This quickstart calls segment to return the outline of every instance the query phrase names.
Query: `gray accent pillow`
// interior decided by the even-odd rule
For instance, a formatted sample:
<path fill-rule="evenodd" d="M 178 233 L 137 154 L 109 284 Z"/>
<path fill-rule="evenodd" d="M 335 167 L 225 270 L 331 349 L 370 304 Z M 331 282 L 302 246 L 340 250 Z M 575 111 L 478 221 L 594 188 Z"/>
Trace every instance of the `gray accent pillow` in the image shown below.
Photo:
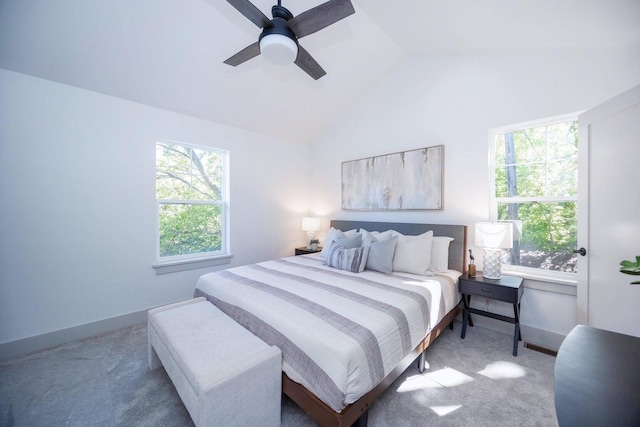
<path fill-rule="evenodd" d="M 356 273 L 364 271 L 366 262 L 368 255 L 369 248 L 365 247 L 347 248 L 339 246 L 337 242 L 334 242 L 331 247 L 327 259 L 327 266 Z"/>
<path fill-rule="evenodd" d="M 346 249 L 357 248 L 361 246 L 362 246 L 362 235 L 358 234 L 352 237 L 345 237 L 339 238 L 334 241 L 337 246 L 343 247 Z"/>
<path fill-rule="evenodd" d="M 389 275 L 393 270 L 393 259 L 398 239 L 396 236 L 389 239 L 371 242 L 369 246 L 369 253 L 366 262 L 365 269 L 381 272 Z"/>
<path fill-rule="evenodd" d="M 346 237 L 343 232 L 332 227 L 331 227 L 327 234 L 324 246 L 320 254 L 320 258 L 326 259 L 330 248 L 333 242 L 339 238 L 343 238 Z"/>
<path fill-rule="evenodd" d="M 355 229 L 344 232 L 335 228 L 331 227 L 326 236 L 323 248 L 320 254 L 320 258 L 325 259 L 327 258 L 329 250 L 333 242 L 334 242 L 338 239 L 348 237 L 353 237 L 357 235 L 357 233 Z"/>

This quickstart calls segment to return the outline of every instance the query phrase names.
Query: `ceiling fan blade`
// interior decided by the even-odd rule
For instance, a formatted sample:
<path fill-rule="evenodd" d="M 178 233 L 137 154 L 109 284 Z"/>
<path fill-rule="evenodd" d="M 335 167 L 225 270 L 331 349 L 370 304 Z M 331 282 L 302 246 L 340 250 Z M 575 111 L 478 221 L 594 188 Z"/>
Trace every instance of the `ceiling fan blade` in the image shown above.
<path fill-rule="evenodd" d="M 304 71 L 316 80 L 317 80 L 326 74 L 325 70 L 321 67 L 309 53 L 306 49 L 299 45 L 298 48 L 298 54 L 295 63 L 297 65 Z"/>
<path fill-rule="evenodd" d="M 224 63 L 232 66 L 236 66 L 242 64 L 242 63 L 259 55 L 260 53 L 260 49 L 259 42 L 255 42 L 224 61 Z"/>
<path fill-rule="evenodd" d="M 243 15 L 251 21 L 260 28 L 264 28 L 270 24 L 270 20 L 254 5 L 248 0 L 226 0 Z"/>
<path fill-rule="evenodd" d="M 296 16 L 287 22 L 289 26 L 298 39 L 314 33 L 347 17 L 356 12 L 350 0 L 330 0 L 304 12 Z"/>

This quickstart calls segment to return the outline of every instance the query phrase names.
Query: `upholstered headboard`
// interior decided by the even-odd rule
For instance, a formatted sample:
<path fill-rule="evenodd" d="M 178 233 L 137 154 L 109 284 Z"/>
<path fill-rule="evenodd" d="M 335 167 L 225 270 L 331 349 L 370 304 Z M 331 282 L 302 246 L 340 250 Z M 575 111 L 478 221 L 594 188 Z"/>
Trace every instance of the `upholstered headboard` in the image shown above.
<path fill-rule="evenodd" d="M 463 225 L 433 224 L 409 223 L 376 222 L 360 221 L 337 220 L 331 220 L 331 226 L 337 229 L 344 231 L 363 228 L 368 231 L 377 231 L 382 232 L 388 230 L 394 230 L 405 235 L 419 235 L 433 229 L 434 236 L 447 236 L 455 239 L 450 243 L 449 250 L 449 268 L 455 270 L 462 272 L 466 271 L 466 253 L 467 249 L 466 232 L 467 227 Z"/>

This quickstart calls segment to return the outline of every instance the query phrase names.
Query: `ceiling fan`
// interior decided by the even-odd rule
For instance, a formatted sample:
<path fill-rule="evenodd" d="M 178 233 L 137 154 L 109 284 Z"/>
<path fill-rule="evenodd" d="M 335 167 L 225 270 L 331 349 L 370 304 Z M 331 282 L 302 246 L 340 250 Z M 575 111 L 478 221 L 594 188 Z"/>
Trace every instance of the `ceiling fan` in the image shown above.
<path fill-rule="evenodd" d="M 326 74 L 324 70 L 306 50 L 298 43 L 298 39 L 318 31 L 341 20 L 355 12 L 350 0 L 330 0 L 304 12 L 295 17 L 282 5 L 280 0 L 272 8 L 273 19 L 269 19 L 255 6 L 248 0 L 227 0 L 230 4 L 262 30 L 257 42 L 250 45 L 224 61 L 227 65 L 236 66 L 261 54 L 269 61 L 280 64 L 294 63 L 313 78 L 317 80 Z"/>

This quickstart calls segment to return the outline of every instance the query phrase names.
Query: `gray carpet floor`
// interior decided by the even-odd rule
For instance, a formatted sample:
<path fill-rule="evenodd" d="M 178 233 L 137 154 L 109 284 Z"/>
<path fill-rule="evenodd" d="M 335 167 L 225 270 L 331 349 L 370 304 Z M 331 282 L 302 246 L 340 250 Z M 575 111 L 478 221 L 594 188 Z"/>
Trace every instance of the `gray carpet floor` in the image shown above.
<path fill-rule="evenodd" d="M 0 363 L 0 426 L 190 426 L 192 422 L 164 369 L 149 371 L 147 363 L 147 340 L 146 325 L 137 325 L 100 336 L 71 343 Z M 432 344 L 427 353 L 427 371 L 421 375 L 415 362 L 370 409 L 369 426 L 557 426 L 553 393 L 553 370 L 555 358 L 520 346 L 518 357 L 511 356 L 512 338 L 507 335 L 479 327 L 469 328 L 465 340 L 460 339 L 460 324 L 456 323 L 454 331 L 448 330 Z M 315 422 L 286 397 L 282 400 L 282 426 L 316 426 Z"/>

